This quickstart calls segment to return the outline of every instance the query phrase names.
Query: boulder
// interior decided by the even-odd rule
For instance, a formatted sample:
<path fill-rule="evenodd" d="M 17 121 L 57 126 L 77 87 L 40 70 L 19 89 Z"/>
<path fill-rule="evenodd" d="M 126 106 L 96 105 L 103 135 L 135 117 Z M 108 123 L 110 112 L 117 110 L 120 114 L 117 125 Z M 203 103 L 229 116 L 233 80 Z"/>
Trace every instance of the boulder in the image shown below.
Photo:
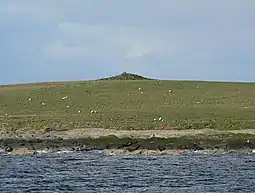
<path fill-rule="evenodd" d="M 9 146 L 8 146 L 6 147 L 5 148 L 5 152 L 12 152 L 13 150 L 13 148 Z"/>
<path fill-rule="evenodd" d="M 137 150 L 130 153 L 133 155 L 180 155 L 186 151 L 183 150 L 167 150 L 159 151 L 161 150 L 156 150 L 140 149 L 142 150 Z"/>
<path fill-rule="evenodd" d="M 83 145 L 78 145 L 71 148 L 73 151 L 89 151 L 94 150 L 94 148 L 89 146 Z"/>
<path fill-rule="evenodd" d="M 157 150 L 146 149 L 142 149 L 139 153 L 138 151 L 138 154 L 143 155 L 160 155 L 161 153 L 161 151 Z"/>
<path fill-rule="evenodd" d="M 165 150 L 160 153 L 163 155 L 182 155 L 185 151 L 186 150 L 181 150 L 176 149 L 172 150 Z"/>
<path fill-rule="evenodd" d="M 108 150 L 104 150 L 103 153 L 106 155 L 116 156 L 117 154 L 117 156 L 124 155 L 128 155 L 129 153 L 129 151 L 122 149 L 106 149 Z"/>
<path fill-rule="evenodd" d="M 13 155 L 29 155 L 27 154 L 32 155 L 37 153 L 36 150 L 32 149 L 29 149 L 25 147 L 19 147 L 21 148 L 16 148 L 11 151 L 10 153 Z"/>
<path fill-rule="evenodd" d="M 116 156 L 127 155 L 181 155 L 186 151 L 182 150 L 164 150 L 162 151 L 158 150 L 142 149 L 138 149 L 133 151 L 129 151 L 124 149 L 107 149 L 102 152 L 106 155 Z"/>

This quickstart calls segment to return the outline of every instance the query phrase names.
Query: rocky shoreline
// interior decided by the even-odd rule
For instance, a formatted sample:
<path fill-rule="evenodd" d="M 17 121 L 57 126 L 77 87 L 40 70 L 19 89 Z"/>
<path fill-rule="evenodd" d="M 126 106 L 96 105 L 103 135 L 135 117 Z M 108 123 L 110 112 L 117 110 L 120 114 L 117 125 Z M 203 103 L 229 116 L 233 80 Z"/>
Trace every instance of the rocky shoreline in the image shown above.
<path fill-rule="evenodd" d="M 96 138 L 87 137 L 85 138 L 73 138 L 69 139 L 63 138 L 34 138 L 29 139 L 19 138 L 6 138 L 0 139 L 0 148 L 6 153 L 14 155 L 36 154 L 41 151 L 51 152 L 66 151 L 87 152 L 95 150 L 99 150 L 106 155 L 182 155 L 188 152 L 190 153 L 199 152 L 216 154 L 219 153 L 241 153 L 250 154 L 255 153 L 255 143 L 254 139 L 250 140 L 243 138 L 235 138 L 227 140 L 217 139 L 219 140 L 212 140 L 208 138 L 200 138 L 195 139 L 190 137 L 164 138 L 153 137 L 142 139 L 128 137 L 124 138 L 119 138 L 112 135 L 110 136 L 104 136 Z"/>

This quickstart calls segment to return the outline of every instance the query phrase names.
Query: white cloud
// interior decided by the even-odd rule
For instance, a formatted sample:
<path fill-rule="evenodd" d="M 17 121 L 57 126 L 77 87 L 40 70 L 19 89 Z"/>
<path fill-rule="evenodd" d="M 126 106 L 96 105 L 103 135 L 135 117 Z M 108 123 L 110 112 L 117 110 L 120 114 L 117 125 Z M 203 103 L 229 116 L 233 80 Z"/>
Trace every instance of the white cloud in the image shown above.
<path fill-rule="evenodd" d="M 218 38 L 211 35 L 203 37 L 200 33 L 199 35 L 199 30 L 193 30 L 188 28 L 163 27 L 159 28 L 130 26 L 102 25 L 89 25 L 85 23 L 69 22 L 63 22 L 58 24 L 58 35 L 57 39 L 58 43 L 54 42 L 47 42 L 46 47 L 44 48 L 48 56 L 55 58 L 60 57 L 60 59 L 74 57 L 85 58 L 89 57 L 92 58 L 96 58 L 99 56 L 107 58 L 113 57 L 131 60 L 138 58 L 147 57 L 151 55 L 156 55 L 167 58 L 172 57 L 176 58 L 181 57 L 185 54 L 188 57 L 196 58 L 197 57 L 208 57 L 212 52 L 216 52 L 216 49 L 221 43 Z M 61 49 L 63 54 L 59 54 Z M 205 30 L 207 31 L 212 29 L 210 28 Z"/>
<path fill-rule="evenodd" d="M 153 38 L 150 33 L 141 34 L 142 29 L 126 26 L 113 26 L 95 25 L 91 25 L 79 23 L 69 23 L 61 23 L 58 25 L 59 39 L 59 43 L 53 42 L 49 42 L 44 51 L 50 56 L 63 58 L 64 57 L 93 57 L 97 58 L 98 56 L 124 58 L 128 59 L 132 59 L 138 57 L 144 57 L 149 54 L 155 51 L 154 45 L 152 45 Z"/>

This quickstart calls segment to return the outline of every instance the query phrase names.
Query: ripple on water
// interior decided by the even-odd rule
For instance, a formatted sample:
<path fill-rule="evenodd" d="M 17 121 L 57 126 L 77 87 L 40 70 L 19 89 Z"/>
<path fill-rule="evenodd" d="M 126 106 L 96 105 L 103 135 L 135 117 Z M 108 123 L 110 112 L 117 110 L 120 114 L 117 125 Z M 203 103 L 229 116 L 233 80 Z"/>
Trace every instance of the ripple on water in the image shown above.
<path fill-rule="evenodd" d="M 1 192 L 31 192 L 125 192 L 197 192 L 253 192 L 255 185 L 255 155 L 201 155 L 169 156 L 105 156 L 99 153 L 89 153 L 61 152 L 63 153 L 38 154 L 35 156 L 17 156 L 1 155 L 0 174 L 0 188 Z"/>

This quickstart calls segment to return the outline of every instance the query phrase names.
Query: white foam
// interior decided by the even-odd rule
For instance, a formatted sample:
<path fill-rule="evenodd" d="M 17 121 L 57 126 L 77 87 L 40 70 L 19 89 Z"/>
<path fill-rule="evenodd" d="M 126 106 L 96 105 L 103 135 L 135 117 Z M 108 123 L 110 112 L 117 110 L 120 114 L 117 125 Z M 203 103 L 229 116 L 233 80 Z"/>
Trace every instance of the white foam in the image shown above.
<path fill-rule="evenodd" d="M 43 153 L 49 153 L 51 151 L 47 150 L 37 150 L 36 152 L 40 154 Z"/>
<path fill-rule="evenodd" d="M 207 154 L 207 152 L 203 150 L 196 150 L 194 151 L 193 152 L 193 153 L 200 154 Z"/>
<path fill-rule="evenodd" d="M 64 150 L 60 151 L 54 152 L 59 154 L 64 153 L 70 153 L 74 151 L 67 150 Z"/>

